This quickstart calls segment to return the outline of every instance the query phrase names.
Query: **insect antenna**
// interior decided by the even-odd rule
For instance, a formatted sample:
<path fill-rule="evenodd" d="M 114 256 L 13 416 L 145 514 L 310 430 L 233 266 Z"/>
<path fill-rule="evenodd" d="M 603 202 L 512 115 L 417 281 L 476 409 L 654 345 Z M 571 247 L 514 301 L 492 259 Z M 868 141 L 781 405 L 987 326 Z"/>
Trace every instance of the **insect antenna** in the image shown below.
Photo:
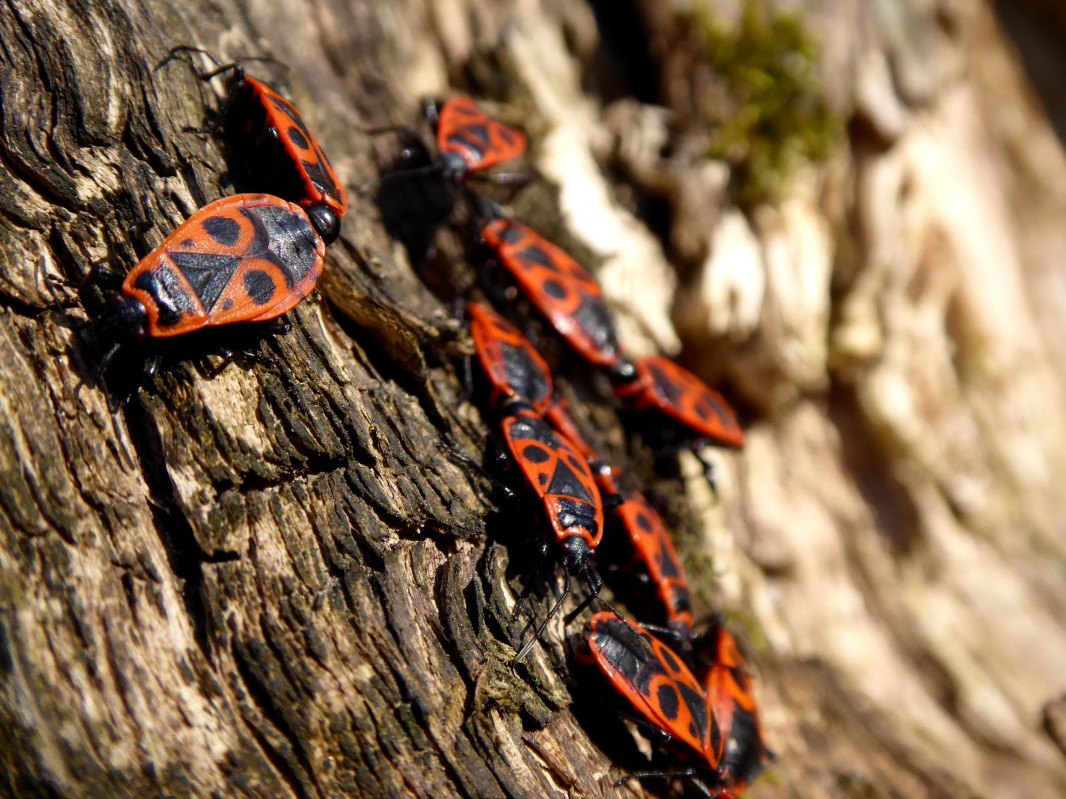
<path fill-rule="evenodd" d="M 564 571 L 564 588 L 562 593 L 545 618 L 537 628 L 533 635 L 524 643 L 512 661 L 512 666 L 521 661 L 528 653 L 539 639 L 552 619 L 558 612 L 566 598 L 568 597 L 571 591 L 571 578 L 569 572 Z"/>

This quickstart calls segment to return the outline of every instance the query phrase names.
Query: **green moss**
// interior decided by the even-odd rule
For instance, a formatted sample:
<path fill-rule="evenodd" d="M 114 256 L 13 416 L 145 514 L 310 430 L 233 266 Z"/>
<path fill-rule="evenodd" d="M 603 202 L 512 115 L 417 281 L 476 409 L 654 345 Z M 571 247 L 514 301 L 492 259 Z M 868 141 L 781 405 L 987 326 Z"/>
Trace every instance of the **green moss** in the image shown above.
<path fill-rule="evenodd" d="M 842 122 L 829 107 L 816 69 L 817 46 L 796 15 L 770 8 L 766 0 L 745 0 L 738 23 L 728 27 L 714 14 L 712 1 L 704 0 L 694 6 L 695 21 L 713 76 L 710 86 L 696 104 L 710 126 L 712 137 L 708 156 L 729 162 L 732 168 L 732 189 L 735 201 L 745 206 L 776 197 L 796 168 L 807 162 L 826 160 L 842 136 Z"/>

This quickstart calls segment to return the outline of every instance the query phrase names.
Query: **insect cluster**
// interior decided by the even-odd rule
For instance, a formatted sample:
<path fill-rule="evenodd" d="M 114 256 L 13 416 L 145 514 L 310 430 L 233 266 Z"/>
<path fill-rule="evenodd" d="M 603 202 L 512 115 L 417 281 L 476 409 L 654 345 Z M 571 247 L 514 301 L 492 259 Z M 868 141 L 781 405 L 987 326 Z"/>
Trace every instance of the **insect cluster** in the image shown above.
<path fill-rule="evenodd" d="M 326 156 L 294 106 L 266 84 L 245 74 L 243 66 L 235 62 L 198 75 L 203 81 L 230 71 L 232 75 L 216 124 L 207 131 L 222 135 L 236 159 L 243 185 L 271 193 L 243 193 L 221 198 L 199 209 L 127 273 L 107 312 L 92 326 L 94 336 L 116 340 L 104 361 L 123 343 L 123 337 L 165 339 L 185 335 L 208 327 L 243 322 L 258 323 L 275 321 L 312 293 L 323 270 L 326 245 L 336 240 L 349 205 L 346 194 Z M 177 47 L 159 66 L 179 55 L 197 51 L 193 48 Z"/>
<path fill-rule="evenodd" d="M 619 466 L 604 459 L 588 441 L 556 390 L 552 370 L 518 325 L 483 303 L 470 301 L 465 312 L 476 357 L 489 389 L 501 445 L 545 521 L 542 553 L 562 566 L 565 587 L 549 613 L 518 651 L 516 661 L 528 654 L 571 592 L 574 577 L 586 587 L 586 598 L 573 615 L 593 603 L 601 604 L 574 643 L 575 660 L 592 676 L 598 671 L 618 697 L 622 711 L 659 741 L 657 769 L 632 776 L 685 779 L 708 796 L 724 799 L 738 795 L 770 763 L 747 665 L 732 635 L 717 621 L 701 632 L 695 623 L 686 573 L 660 515 Z M 171 338 L 210 326 L 275 321 L 311 294 L 323 270 L 326 246 L 337 238 L 348 204 L 345 190 L 296 108 L 267 85 L 247 75 L 240 64 L 228 64 L 197 76 L 205 80 L 229 71 L 232 78 L 212 132 L 222 135 L 236 159 L 243 184 L 271 193 L 235 194 L 200 208 L 130 271 L 94 329 L 110 337 Z M 523 155 L 527 143 L 522 133 L 486 115 L 472 99 L 457 98 L 427 109 L 436 135 L 436 159 L 424 170 L 458 188 L 473 210 L 478 232 L 475 248 L 483 273 L 506 278 L 579 361 L 604 375 L 618 403 L 671 446 L 743 448 L 745 436 L 725 398 L 664 357 L 629 358 L 620 346 L 610 311 L 596 279 L 571 256 L 469 188 L 487 170 Z M 621 581 L 610 586 L 627 606 L 664 625 L 657 629 L 622 616 L 600 597 L 603 581 L 596 566 L 596 552 L 606 546 L 624 552 L 625 569 L 643 589 L 628 596 Z M 195 51 L 182 46 L 167 58 Z"/>

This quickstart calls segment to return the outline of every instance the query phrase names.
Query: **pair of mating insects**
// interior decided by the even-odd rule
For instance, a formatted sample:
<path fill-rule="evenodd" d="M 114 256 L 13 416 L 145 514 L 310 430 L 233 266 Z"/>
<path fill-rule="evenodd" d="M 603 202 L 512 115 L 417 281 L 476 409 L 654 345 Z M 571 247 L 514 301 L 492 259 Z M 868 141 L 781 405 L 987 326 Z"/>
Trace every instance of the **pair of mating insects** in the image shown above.
<path fill-rule="evenodd" d="M 198 75 L 205 80 L 231 70 L 233 75 L 216 127 L 240 161 L 247 184 L 256 185 L 266 175 L 272 194 L 241 194 L 224 198 L 200 209 L 130 271 L 99 327 L 114 336 L 121 331 L 138 338 L 170 338 L 211 326 L 276 320 L 311 294 L 322 272 L 325 246 L 337 238 L 348 204 L 344 187 L 296 108 L 266 84 L 246 75 L 238 63 Z M 601 466 L 553 397 L 550 375 L 542 362 L 515 363 L 516 352 L 540 358 L 501 317 L 472 306 L 472 332 L 478 354 L 505 408 L 504 432 L 514 457 L 546 506 L 567 575 L 582 574 L 596 595 L 600 581 L 588 562 L 603 533 L 602 503 L 596 488 L 622 499 L 616 510 L 675 630 L 692 628 L 687 588 L 677 555 L 656 513 L 638 492 L 621 493 L 617 472 Z M 703 441 L 739 448 L 744 438 L 725 400 L 665 358 L 631 361 L 621 355 L 598 283 L 570 257 L 524 225 L 488 212 L 481 236 L 533 304 L 581 357 L 610 374 L 617 394 L 637 408 L 655 408 Z M 603 612 L 592 618 L 581 647 L 652 725 L 702 753 L 715 774 L 714 783 L 741 787 L 767 756 L 743 665 L 725 629 L 718 629 L 715 655 L 703 689 L 670 649 L 633 624 Z M 472 100 L 460 98 L 445 103 L 433 117 L 439 156 L 433 170 L 455 182 L 523 154 L 526 140 L 520 133 L 484 115 Z M 166 60 L 196 49 L 176 47 Z M 541 415 L 549 419 L 561 435 L 557 436 Z"/>

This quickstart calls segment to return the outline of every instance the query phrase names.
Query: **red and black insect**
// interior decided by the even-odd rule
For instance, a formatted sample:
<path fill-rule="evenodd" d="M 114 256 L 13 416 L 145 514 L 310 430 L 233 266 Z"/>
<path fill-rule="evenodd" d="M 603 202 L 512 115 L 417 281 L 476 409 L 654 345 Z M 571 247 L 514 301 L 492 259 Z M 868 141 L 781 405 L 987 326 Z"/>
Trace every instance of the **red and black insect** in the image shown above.
<path fill-rule="evenodd" d="M 557 333 L 586 361 L 600 368 L 617 368 L 620 358 L 619 347 L 613 321 L 597 281 L 567 253 L 524 225 L 501 216 L 488 220 L 481 230 L 481 239 L 494 254 L 495 260 L 509 272 L 526 297 L 548 321 Z M 492 207 L 483 203 L 482 210 Z"/>
<path fill-rule="evenodd" d="M 687 650 L 691 644 L 694 621 L 691 603 L 691 592 L 684 568 L 660 515 L 650 504 L 641 492 L 622 487 L 617 470 L 601 469 L 597 473 L 598 486 L 604 496 L 617 496 L 623 501 L 612 511 L 626 534 L 625 539 L 613 536 L 609 540 L 613 545 L 611 549 L 622 549 L 621 540 L 628 541 L 628 561 L 624 564 L 626 571 L 637 576 L 638 580 L 653 592 L 668 627 L 677 635 L 680 645 Z"/>
<path fill-rule="evenodd" d="M 621 359 L 611 373 L 615 388 L 615 394 L 632 409 L 638 411 L 651 409 L 659 411 L 696 441 L 690 442 L 695 446 L 710 444 L 737 449 L 743 448 L 745 439 L 734 412 L 722 395 L 710 388 L 693 374 L 666 358 L 659 356 L 651 356 L 631 362 Z"/>
<path fill-rule="evenodd" d="M 527 404 L 543 417 L 590 461 L 595 461 L 595 455 L 570 417 L 563 399 L 555 395 L 553 378 L 546 363 L 527 338 L 510 321 L 481 303 L 470 303 L 467 307 L 470 333 L 474 341 L 475 352 L 491 386 L 493 403 L 497 408 L 508 402 L 519 402 Z"/>
<path fill-rule="evenodd" d="M 742 790 L 776 759 L 766 745 L 760 718 L 747 663 L 734 638 L 724 626 L 718 624 L 709 634 L 707 642 L 714 650 L 714 658 L 704 679 L 708 710 L 717 723 L 721 732 L 717 757 L 721 773 L 737 790 Z"/>
<path fill-rule="evenodd" d="M 425 113 L 436 134 L 438 158 L 436 167 L 448 180 L 461 181 L 474 173 L 480 173 L 521 156 L 527 149 L 526 138 L 521 132 L 487 116 L 471 98 L 459 97 L 447 100 L 439 109 L 432 99 L 425 102 Z"/>
<path fill-rule="evenodd" d="M 589 589 L 588 603 L 598 596 L 602 582 L 591 560 L 603 534 L 603 503 L 588 463 L 581 453 L 562 436 L 556 433 L 540 414 L 524 403 L 508 403 L 502 423 L 502 431 L 509 451 L 531 487 L 542 501 L 549 524 L 552 529 L 558 559 L 564 568 L 564 590 L 540 626 L 516 655 L 516 661 L 524 657 L 562 605 L 571 590 L 571 575 L 581 575 Z"/>
<path fill-rule="evenodd" d="M 207 327 L 242 322 L 265 322 L 283 315 L 309 295 L 322 273 L 325 244 L 303 208 L 273 196 L 260 194 L 240 194 L 220 199 L 198 210 L 143 259 L 127 275 L 108 312 L 95 327 L 114 333 L 123 331 L 135 337 L 170 338 Z"/>
<path fill-rule="evenodd" d="M 643 628 L 610 612 L 601 612 L 591 616 L 576 651 L 579 662 L 595 665 L 635 711 L 639 719 L 666 737 L 682 763 L 692 763 L 691 767 L 681 771 L 638 772 L 637 777 L 687 778 L 710 798 L 729 799 L 728 785 L 719 766 L 722 733 L 715 718 L 710 713 L 704 688 L 678 654 Z"/>
<path fill-rule="evenodd" d="M 432 99 L 424 100 L 424 111 L 436 138 L 435 152 L 419 132 L 407 126 L 393 126 L 371 129 L 371 133 L 399 132 L 403 146 L 400 156 L 376 179 L 362 188 L 367 194 L 372 191 L 384 225 L 389 234 L 404 245 L 413 264 L 420 264 L 433 252 L 435 235 L 449 219 L 462 199 L 478 201 L 468 187 L 469 182 L 516 183 L 524 182 L 526 175 L 491 173 L 493 168 L 522 155 L 528 146 L 522 133 L 486 115 L 473 99 L 458 96 L 439 105 Z"/>
<path fill-rule="evenodd" d="M 239 163 L 243 181 L 247 187 L 266 190 L 302 206 L 326 243 L 331 243 L 339 236 L 341 218 L 348 212 L 348 202 L 346 192 L 324 152 L 296 108 L 267 84 L 247 75 L 240 62 L 218 66 L 212 71 L 197 74 L 200 79 L 207 80 L 227 72 L 233 72 L 226 97 L 213 130 L 221 133 Z M 182 46 L 172 49 L 160 66 L 179 54 L 197 52 L 206 55 L 217 63 L 213 56 L 197 48 Z"/>

